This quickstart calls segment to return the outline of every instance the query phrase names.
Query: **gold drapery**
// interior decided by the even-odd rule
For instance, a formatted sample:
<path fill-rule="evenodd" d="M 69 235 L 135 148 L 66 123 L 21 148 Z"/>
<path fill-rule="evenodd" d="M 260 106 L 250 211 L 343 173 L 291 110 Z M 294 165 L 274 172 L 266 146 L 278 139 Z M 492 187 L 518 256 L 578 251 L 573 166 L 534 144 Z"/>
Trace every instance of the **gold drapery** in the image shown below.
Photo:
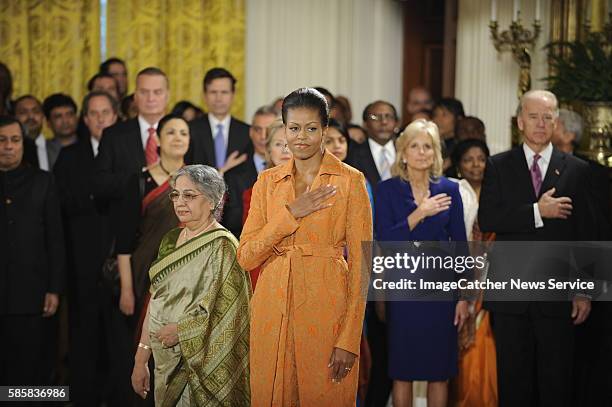
<path fill-rule="evenodd" d="M 41 100 L 52 93 L 61 92 L 72 96 L 79 105 L 86 91 L 86 85 L 89 78 L 98 71 L 100 59 L 100 17 L 99 0 L 0 0 L 0 60 L 8 65 L 13 77 L 13 99 L 29 92 Z"/>
<path fill-rule="evenodd" d="M 129 89 L 133 90 L 135 77 L 138 71 L 148 66 L 157 66 L 166 72 L 170 81 L 170 95 L 169 110 L 178 100 L 188 100 L 197 105 L 203 105 L 203 96 L 202 79 L 207 70 L 215 66 L 226 67 L 238 80 L 232 114 L 242 119 L 244 108 L 245 33 L 245 9 L 244 0 L 108 0 L 107 19 L 107 55 L 124 59 L 128 65 L 129 79 Z"/>

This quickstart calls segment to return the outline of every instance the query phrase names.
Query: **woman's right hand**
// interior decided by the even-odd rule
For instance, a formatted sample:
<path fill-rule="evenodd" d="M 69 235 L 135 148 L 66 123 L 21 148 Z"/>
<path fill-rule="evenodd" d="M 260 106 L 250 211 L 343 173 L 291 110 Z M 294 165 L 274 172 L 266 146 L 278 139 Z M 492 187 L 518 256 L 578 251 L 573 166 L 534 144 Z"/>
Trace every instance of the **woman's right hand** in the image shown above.
<path fill-rule="evenodd" d="M 129 288 L 123 288 L 122 286 L 120 295 L 119 304 L 120 311 L 125 315 L 130 316 L 134 314 L 135 302 L 135 298 L 133 290 Z"/>
<path fill-rule="evenodd" d="M 418 207 L 417 210 L 419 210 L 424 217 L 428 217 L 433 216 L 439 213 L 449 209 L 451 204 L 451 197 L 444 193 L 437 194 L 430 198 L 430 193 L 428 190 L 427 194 Z"/>
<path fill-rule="evenodd" d="M 324 185 L 312 191 L 307 191 L 287 206 L 294 218 L 298 219 L 306 216 L 316 211 L 332 206 L 332 203 L 324 203 L 335 194 L 337 190 L 335 186 L 331 185 Z"/>
<path fill-rule="evenodd" d="M 139 395 L 144 399 L 146 398 L 148 393 L 150 390 L 150 374 L 147 362 L 142 363 L 137 361 L 134 366 L 131 378 L 132 386 L 135 392 Z"/>

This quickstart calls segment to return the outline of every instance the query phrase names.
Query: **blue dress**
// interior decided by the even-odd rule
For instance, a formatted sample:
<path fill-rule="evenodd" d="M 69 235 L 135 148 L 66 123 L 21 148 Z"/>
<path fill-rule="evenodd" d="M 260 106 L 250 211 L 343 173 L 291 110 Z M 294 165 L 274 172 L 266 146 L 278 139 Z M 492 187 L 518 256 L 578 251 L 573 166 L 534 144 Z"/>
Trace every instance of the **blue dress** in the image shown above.
<path fill-rule="evenodd" d="M 457 375 L 458 365 L 457 327 L 453 325 L 456 302 L 452 301 L 388 301 L 386 305 L 386 314 L 388 346 L 388 362 L 389 375 L 393 380 L 410 381 L 418 380 L 427 381 L 443 381 Z M 375 195 L 375 228 L 377 240 L 382 241 L 466 241 L 466 236 L 463 213 L 463 207 L 459 191 L 459 185 L 443 177 L 429 184 L 431 197 L 443 192 L 451 197 L 451 207 L 447 210 L 426 218 L 411 231 L 408 226 L 407 218 L 416 208 L 413 194 L 409 183 L 395 176 L 379 184 Z"/>

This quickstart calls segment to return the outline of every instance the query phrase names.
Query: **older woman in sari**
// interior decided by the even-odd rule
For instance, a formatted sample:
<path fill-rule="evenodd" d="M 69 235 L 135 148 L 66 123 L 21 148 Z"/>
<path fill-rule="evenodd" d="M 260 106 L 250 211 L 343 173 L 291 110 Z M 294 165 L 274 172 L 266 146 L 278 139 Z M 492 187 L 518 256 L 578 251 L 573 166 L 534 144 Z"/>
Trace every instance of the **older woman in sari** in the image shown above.
<path fill-rule="evenodd" d="M 135 392 L 145 399 L 150 390 L 148 361 L 152 352 L 155 362 L 155 406 L 250 406 L 249 375 L 249 312 L 250 284 L 247 276 L 236 261 L 237 240 L 217 222 L 222 206 L 222 199 L 226 189 L 223 179 L 215 169 L 200 164 L 181 168 L 172 179 L 172 191 L 169 196 L 177 216 L 186 227 L 173 229 L 165 235 L 160 245 L 158 257 L 150 269 L 151 295 L 135 360 L 132 382 Z"/>

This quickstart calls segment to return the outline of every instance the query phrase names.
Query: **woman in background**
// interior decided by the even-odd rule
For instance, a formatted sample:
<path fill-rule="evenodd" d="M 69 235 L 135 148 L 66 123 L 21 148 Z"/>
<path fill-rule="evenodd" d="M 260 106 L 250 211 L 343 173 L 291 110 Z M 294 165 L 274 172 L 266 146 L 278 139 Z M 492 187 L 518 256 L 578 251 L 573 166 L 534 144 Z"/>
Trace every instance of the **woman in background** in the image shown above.
<path fill-rule="evenodd" d="M 459 373 L 453 382 L 453 407 L 497 407 L 498 402 L 496 361 L 495 344 L 490 322 L 488 311 L 482 309 L 482 294 L 470 309 L 469 317 L 459 335 L 460 355 L 460 362 Z M 487 159 L 489 155 L 489 150 L 485 142 L 477 139 L 468 139 L 457 144 L 451 157 L 453 165 L 459 178 L 460 191 L 464 207 L 464 216 L 467 236 L 469 241 L 477 241 L 488 242 L 495 239 L 495 233 L 481 233 L 477 220 L 478 204 Z M 479 253 L 470 253 L 474 256 L 481 255 L 485 248 L 484 245 L 472 245 Z M 483 276 L 475 276 L 481 280 Z"/>

